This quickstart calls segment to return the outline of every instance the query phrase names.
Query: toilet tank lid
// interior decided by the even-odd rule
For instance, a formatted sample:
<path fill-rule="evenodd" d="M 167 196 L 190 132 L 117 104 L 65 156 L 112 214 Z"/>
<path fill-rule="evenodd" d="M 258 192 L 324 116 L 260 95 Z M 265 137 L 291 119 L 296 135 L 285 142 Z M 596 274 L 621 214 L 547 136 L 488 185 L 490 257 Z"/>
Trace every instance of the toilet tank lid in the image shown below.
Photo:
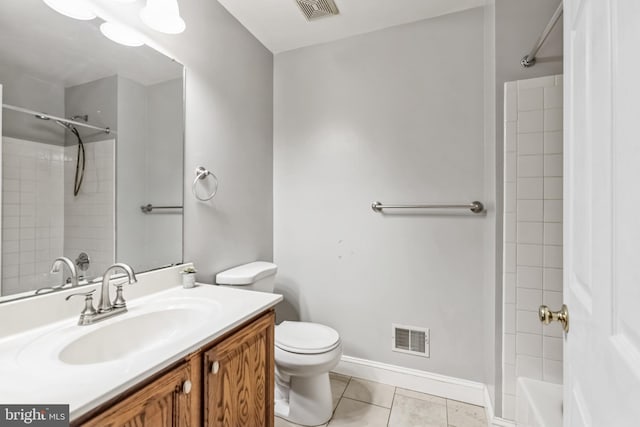
<path fill-rule="evenodd" d="M 254 283 L 259 280 L 276 274 L 277 270 L 277 266 L 273 263 L 261 261 L 254 262 L 238 266 L 221 272 L 216 275 L 216 283 L 224 285 L 248 285 Z"/>

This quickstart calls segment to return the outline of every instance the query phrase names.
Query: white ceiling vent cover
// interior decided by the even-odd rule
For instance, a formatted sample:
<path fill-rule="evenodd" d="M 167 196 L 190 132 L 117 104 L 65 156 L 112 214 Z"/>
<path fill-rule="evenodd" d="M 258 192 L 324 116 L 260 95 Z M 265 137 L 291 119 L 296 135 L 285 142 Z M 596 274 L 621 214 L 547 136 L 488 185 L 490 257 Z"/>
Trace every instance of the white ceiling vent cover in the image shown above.
<path fill-rule="evenodd" d="M 425 357 L 430 357 L 430 336 L 429 329 L 425 328 L 395 324 L 392 324 L 392 350 L 394 351 Z"/>
<path fill-rule="evenodd" d="M 339 11 L 336 5 L 333 0 L 295 0 L 308 21 L 311 21 L 328 16 L 338 15 Z"/>

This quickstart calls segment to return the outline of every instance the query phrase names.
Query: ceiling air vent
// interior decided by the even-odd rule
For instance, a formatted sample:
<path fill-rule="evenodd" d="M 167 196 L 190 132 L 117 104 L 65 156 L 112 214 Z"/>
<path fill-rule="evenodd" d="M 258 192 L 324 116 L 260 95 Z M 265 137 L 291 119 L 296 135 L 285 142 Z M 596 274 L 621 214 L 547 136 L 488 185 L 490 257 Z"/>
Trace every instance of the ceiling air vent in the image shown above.
<path fill-rule="evenodd" d="M 323 17 L 337 15 L 339 14 L 339 10 L 333 0 L 296 0 L 301 10 L 309 22 Z"/>
<path fill-rule="evenodd" d="M 392 324 L 392 350 L 398 352 L 406 353 L 425 357 L 429 357 L 429 329 L 411 326 Z"/>

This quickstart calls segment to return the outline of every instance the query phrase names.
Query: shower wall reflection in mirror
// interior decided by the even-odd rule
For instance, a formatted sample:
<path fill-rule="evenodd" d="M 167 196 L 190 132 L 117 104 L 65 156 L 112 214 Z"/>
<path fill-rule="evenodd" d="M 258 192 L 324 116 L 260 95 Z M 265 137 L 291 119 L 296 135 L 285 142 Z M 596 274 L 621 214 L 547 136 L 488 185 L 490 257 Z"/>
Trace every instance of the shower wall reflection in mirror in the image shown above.
<path fill-rule="evenodd" d="M 82 283 L 99 276 L 114 262 L 126 262 L 139 272 L 182 262 L 183 147 L 184 121 L 183 94 L 183 66 L 147 46 L 127 47 L 116 44 L 100 34 L 101 20 L 77 21 L 56 13 L 41 0 L 0 0 L 0 84 L 2 88 L 2 154 L 1 265 L 0 302 L 56 289 L 69 281 L 69 269 L 51 273 L 53 260 L 64 255 L 75 263 Z M 140 207 L 149 205 L 174 207 L 145 211 Z"/>

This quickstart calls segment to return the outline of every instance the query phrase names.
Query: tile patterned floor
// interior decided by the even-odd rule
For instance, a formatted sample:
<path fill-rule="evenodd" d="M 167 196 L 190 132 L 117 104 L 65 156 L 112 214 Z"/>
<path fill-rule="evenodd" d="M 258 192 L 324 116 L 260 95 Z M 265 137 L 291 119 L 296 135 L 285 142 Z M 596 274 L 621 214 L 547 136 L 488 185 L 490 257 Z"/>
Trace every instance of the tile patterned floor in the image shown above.
<path fill-rule="evenodd" d="M 327 427 L 468 427 L 487 427 L 485 412 L 483 407 L 468 404 L 435 396 L 398 388 L 388 385 L 331 373 L 330 377 L 334 408 L 333 416 Z M 298 426 L 276 417 L 275 427 L 296 427 Z"/>

